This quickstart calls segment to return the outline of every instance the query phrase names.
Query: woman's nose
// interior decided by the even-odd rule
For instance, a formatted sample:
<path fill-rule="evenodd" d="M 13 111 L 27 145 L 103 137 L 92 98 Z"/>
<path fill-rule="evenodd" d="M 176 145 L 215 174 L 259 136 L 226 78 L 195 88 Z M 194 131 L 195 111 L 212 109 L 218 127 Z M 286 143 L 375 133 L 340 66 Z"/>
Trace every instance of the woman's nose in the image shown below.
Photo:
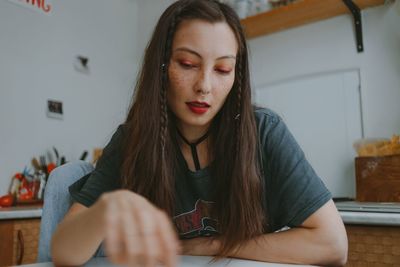
<path fill-rule="evenodd" d="M 210 93 L 211 91 L 212 86 L 211 79 L 211 74 L 206 71 L 207 70 L 203 70 L 199 73 L 197 81 L 195 85 L 195 92 L 202 95 L 206 95 Z"/>

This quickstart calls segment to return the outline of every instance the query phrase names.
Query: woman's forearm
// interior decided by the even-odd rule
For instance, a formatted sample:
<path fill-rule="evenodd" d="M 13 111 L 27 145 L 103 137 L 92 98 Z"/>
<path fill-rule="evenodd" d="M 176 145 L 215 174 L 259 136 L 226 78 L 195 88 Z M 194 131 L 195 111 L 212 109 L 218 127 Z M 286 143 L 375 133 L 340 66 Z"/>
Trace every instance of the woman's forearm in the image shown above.
<path fill-rule="evenodd" d="M 335 233 L 326 235 L 316 229 L 302 228 L 294 228 L 289 230 L 276 233 L 266 234 L 255 239 L 249 241 L 245 243 L 230 256 L 240 258 L 247 259 L 270 262 L 319 265 L 326 266 L 341 266 L 345 264 L 347 256 L 347 239 L 339 236 L 334 237 Z"/>
<path fill-rule="evenodd" d="M 90 208 L 82 210 L 70 217 L 65 218 L 58 226 L 52 238 L 51 247 L 52 261 L 57 265 L 81 265 L 91 258 L 101 243 L 104 238 L 105 226 L 104 227 L 103 213 L 98 203 L 97 203 Z"/>
<path fill-rule="evenodd" d="M 285 231 L 263 235 L 247 242 L 233 253 L 232 257 L 243 258 L 264 261 L 302 264 L 306 264 L 328 266 L 341 266 L 345 264 L 347 260 L 347 256 L 348 244 L 346 231 L 342 220 L 337 210 L 333 201 L 330 200 L 311 215 L 298 227 Z"/>

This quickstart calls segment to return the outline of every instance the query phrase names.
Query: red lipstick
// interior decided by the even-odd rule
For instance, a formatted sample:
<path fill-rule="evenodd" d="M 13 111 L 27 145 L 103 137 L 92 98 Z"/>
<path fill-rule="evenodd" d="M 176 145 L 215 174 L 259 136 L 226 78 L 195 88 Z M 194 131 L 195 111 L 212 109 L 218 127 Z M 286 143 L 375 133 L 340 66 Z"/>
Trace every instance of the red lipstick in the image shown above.
<path fill-rule="evenodd" d="M 205 102 L 194 101 L 192 102 L 186 102 L 186 103 L 188 107 L 193 113 L 198 114 L 203 114 L 208 111 L 208 110 L 210 106 L 209 104 Z"/>

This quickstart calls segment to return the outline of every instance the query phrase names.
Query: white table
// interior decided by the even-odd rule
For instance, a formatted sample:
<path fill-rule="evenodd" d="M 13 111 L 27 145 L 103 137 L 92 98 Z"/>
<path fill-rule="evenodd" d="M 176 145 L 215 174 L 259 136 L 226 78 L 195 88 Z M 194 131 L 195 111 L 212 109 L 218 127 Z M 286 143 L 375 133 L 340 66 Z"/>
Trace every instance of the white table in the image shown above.
<path fill-rule="evenodd" d="M 234 259 L 225 259 L 220 261 L 213 264 L 209 264 L 210 260 L 212 260 L 212 257 L 198 256 L 181 256 L 180 261 L 179 267 L 232 267 L 270 267 L 274 266 L 281 267 L 291 267 L 295 266 L 297 267 L 306 266 L 310 265 L 295 265 L 289 264 L 267 263 L 254 261 Z M 97 267 L 109 267 L 116 266 L 109 262 L 106 258 L 93 258 L 84 266 Z M 53 265 L 50 261 L 45 263 L 41 263 L 26 265 L 22 265 L 20 266 L 33 267 L 53 267 Z"/>

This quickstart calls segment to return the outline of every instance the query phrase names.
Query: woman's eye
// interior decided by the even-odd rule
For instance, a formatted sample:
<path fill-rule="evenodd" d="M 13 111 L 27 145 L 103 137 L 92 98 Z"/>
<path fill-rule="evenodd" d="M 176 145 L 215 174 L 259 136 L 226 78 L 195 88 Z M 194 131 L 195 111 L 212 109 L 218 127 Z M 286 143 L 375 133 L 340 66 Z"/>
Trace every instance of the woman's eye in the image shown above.
<path fill-rule="evenodd" d="M 221 74 L 226 75 L 230 74 L 231 70 L 223 69 L 216 69 L 217 72 Z"/>
<path fill-rule="evenodd" d="M 184 68 L 189 69 L 194 67 L 196 66 L 192 64 L 187 62 L 179 62 L 180 66 L 182 66 Z"/>

